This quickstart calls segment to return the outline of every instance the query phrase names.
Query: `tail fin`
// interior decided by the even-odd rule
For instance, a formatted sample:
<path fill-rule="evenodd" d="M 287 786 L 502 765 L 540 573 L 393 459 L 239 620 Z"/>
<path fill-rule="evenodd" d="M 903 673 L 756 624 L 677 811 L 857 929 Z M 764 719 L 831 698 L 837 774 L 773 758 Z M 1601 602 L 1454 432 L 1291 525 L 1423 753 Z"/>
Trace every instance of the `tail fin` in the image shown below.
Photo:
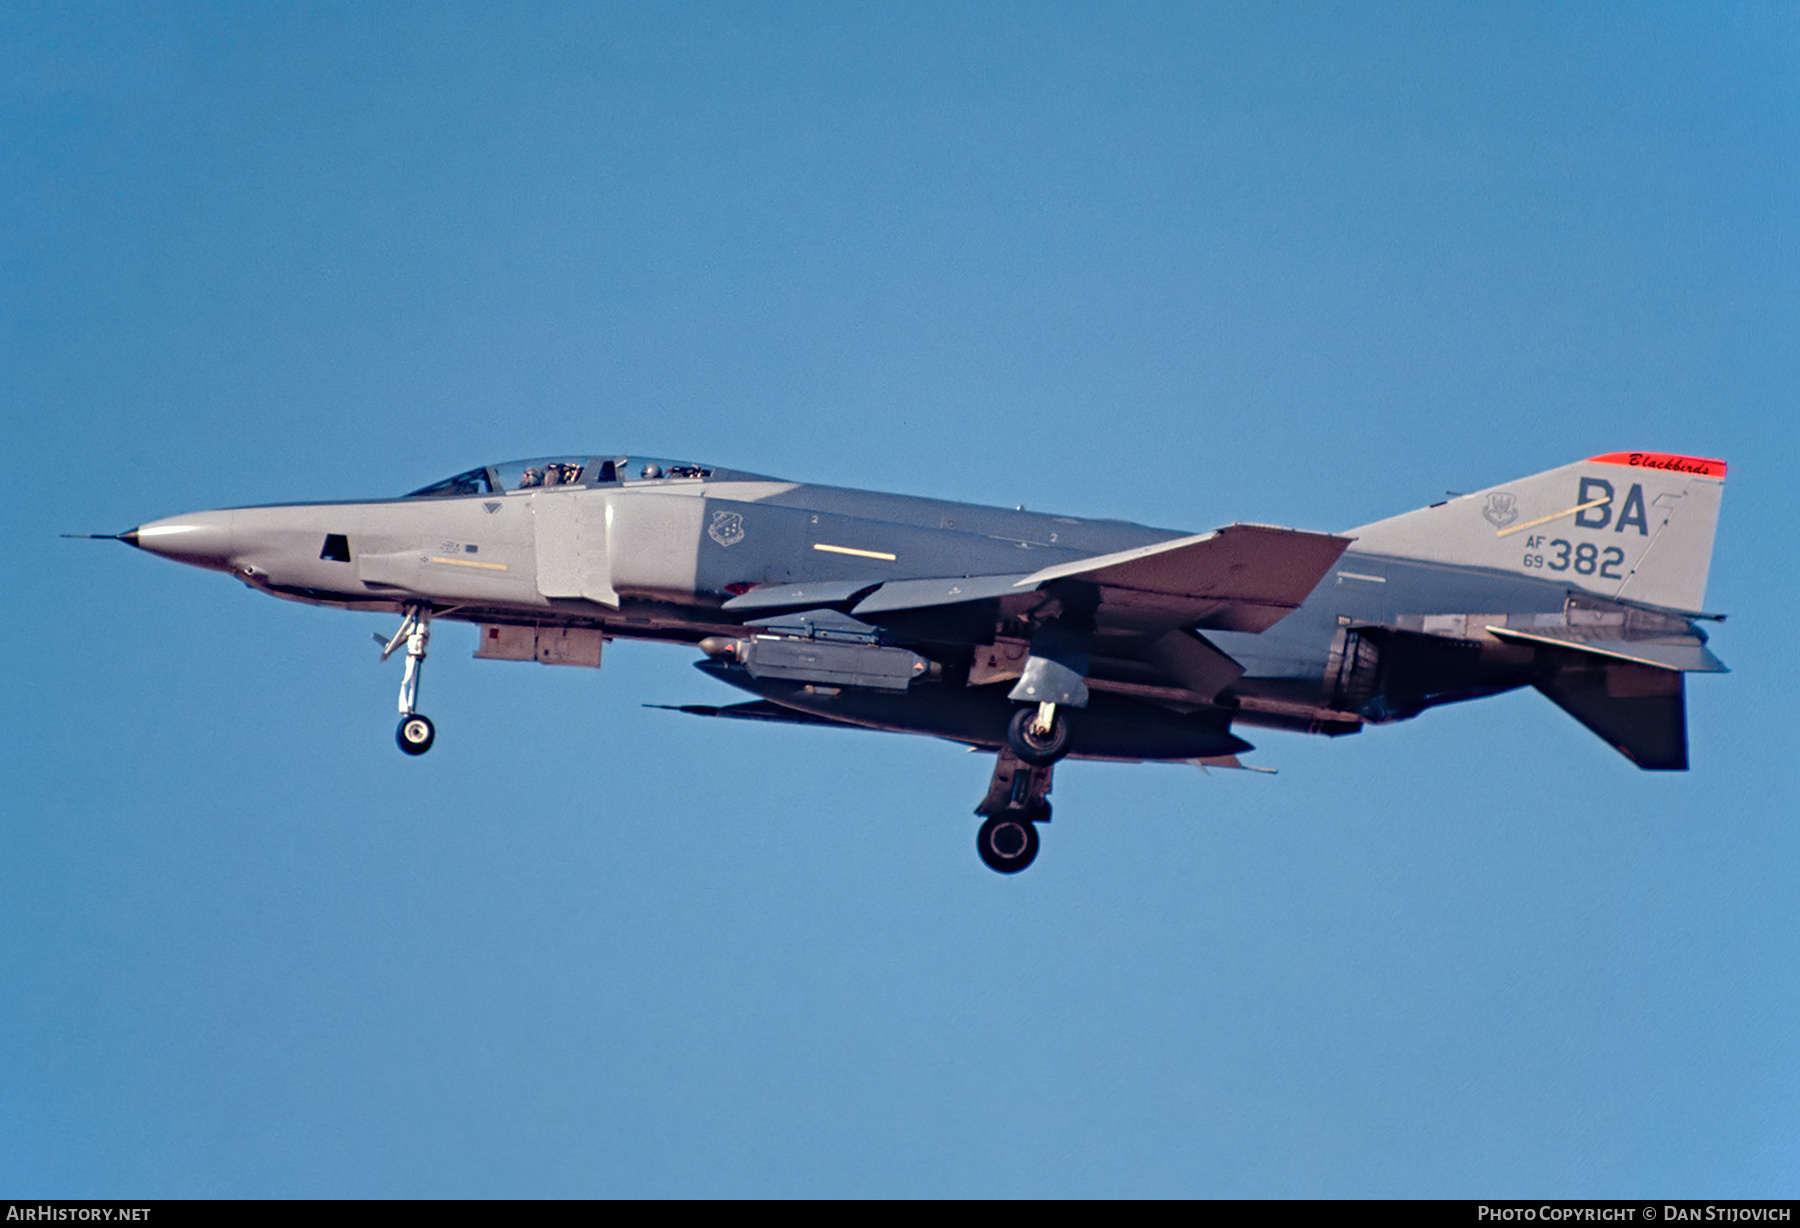
<path fill-rule="evenodd" d="M 1620 452 L 1592 458 L 1350 530 L 1353 552 L 1487 568 L 1563 582 L 1595 594 L 1689 612 L 1701 611 L 1727 465 L 1723 461 L 1647 452 Z"/>

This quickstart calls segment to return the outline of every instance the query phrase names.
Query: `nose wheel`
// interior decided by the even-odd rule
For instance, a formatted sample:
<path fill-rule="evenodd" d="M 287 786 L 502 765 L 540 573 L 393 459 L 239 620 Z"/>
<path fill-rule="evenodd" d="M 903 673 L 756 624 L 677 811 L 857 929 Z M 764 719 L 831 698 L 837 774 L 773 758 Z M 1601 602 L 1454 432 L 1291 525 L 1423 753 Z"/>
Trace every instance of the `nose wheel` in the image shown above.
<path fill-rule="evenodd" d="M 401 718 L 395 740 L 402 751 L 411 756 L 421 756 L 432 747 L 436 732 L 431 721 L 416 711 L 419 684 L 430 636 L 431 608 L 422 606 L 408 606 L 403 622 L 393 638 L 385 642 L 381 658 L 383 662 L 404 643 L 406 652 L 405 668 L 399 691 L 398 707 Z"/>
<path fill-rule="evenodd" d="M 421 755 L 430 749 L 435 737 L 435 730 L 431 721 L 422 715 L 412 714 L 402 718 L 397 729 L 396 739 L 400 749 L 408 755 L 416 756 Z"/>

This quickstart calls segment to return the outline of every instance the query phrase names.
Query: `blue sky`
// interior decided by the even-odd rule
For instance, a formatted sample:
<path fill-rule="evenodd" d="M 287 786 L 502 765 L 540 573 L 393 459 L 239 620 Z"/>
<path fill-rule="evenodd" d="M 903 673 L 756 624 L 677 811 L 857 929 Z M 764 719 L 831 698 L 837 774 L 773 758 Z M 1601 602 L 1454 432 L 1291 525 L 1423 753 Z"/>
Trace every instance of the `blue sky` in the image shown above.
<path fill-rule="evenodd" d="M 15 584 L 0 749 L 9 802 L 0 821 L 0 1191 L 9 1196 L 831 1194 L 1792 1196 L 1800 1179 L 1800 1071 L 1793 607 L 1800 21 L 1789 5 L 265 6 L 10 5 L 0 15 L 0 404 L 16 477 L 3 556 Z M 1037 866 L 1012 880 L 985 871 L 971 843 L 988 761 L 927 739 L 703 722 L 641 705 L 730 700 L 675 648 L 615 643 L 601 673 L 471 661 L 472 631 L 440 627 L 423 688 L 439 745 L 414 762 L 391 743 L 397 663 L 379 668 L 368 636 L 393 620 L 295 606 L 113 545 L 60 540 L 203 507 L 394 494 L 484 461 L 593 448 L 690 457 L 793 478 L 1203 529 L 1241 519 L 1335 530 L 1604 451 L 1653 448 L 1731 461 L 1708 605 L 1731 614 L 1712 642 L 1735 672 L 1690 686 L 1692 772 L 1642 775 L 1535 693 L 1513 694 L 1334 742 L 1253 730 L 1268 776 L 1069 763 Z"/>

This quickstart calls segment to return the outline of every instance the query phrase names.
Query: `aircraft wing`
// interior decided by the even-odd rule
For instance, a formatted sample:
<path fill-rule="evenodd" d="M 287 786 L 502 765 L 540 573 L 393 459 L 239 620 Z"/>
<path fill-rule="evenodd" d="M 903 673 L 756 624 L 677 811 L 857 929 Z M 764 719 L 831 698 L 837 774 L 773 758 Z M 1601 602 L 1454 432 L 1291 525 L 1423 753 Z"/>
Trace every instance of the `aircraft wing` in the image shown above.
<path fill-rule="evenodd" d="M 1262 632 L 1299 606 L 1351 543 L 1349 538 L 1260 525 L 1236 524 L 1212 532 L 1042 569 L 1014 583 L 1017 589 L 1034 589 L 1057 579 L 1085 580 L 1101 587 L 1101 618 L 1102 625 L 1151 627 L 1177 625 L 1246 632 Z"/>
<path fill-rule="evenodd" d="M 1029 610 L 1039 589 L 1055 580 L 1088 581 L 1100 590 L 1098 621 L 1106 631 L 1149 632 L 1184 627 L 1261 632 L 1299 606 L 1350 544 L 1349 538 L 1260 525 L 1236 524 L 1215 531 L 1062 564 L 1027 573 L 898 579 L 884 582 L 851 580 L 760 586 L 725 603 L 726 610 L 747 611 L 855 601 L 850 613 L 857 618 L 995 599 Z"/>

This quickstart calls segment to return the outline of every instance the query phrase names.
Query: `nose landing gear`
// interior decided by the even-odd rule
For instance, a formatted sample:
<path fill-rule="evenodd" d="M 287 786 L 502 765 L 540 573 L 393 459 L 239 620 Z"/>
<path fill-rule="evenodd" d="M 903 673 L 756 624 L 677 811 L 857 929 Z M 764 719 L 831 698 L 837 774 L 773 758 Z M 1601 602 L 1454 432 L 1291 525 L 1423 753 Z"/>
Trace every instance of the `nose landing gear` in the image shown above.
<path fill-rule="evenodd" d="M 415 756 L 424 754 L 431 746 L 435 737 L 435 729 L 430 719 L 416 713 L 402 718 L 397 730 L 396 739 L 400 749 L 407 754 Z"/>
<path fill-rule="evenodd" d="M 383 662 L 404 642 L 406 650 L 405 669 L 400 687 L 398 705 L 401 718 L 396 734 L 397 745 L 405 753 L 416 757 L 429 750 L 435 740 L 435 730 L 431 721 L 416 711 L 418 687 L 429 640 L 430 606 L 417 605 L 407 607 L 404 620 L 393 638 L 385 643 L 382 655 Z"/>

